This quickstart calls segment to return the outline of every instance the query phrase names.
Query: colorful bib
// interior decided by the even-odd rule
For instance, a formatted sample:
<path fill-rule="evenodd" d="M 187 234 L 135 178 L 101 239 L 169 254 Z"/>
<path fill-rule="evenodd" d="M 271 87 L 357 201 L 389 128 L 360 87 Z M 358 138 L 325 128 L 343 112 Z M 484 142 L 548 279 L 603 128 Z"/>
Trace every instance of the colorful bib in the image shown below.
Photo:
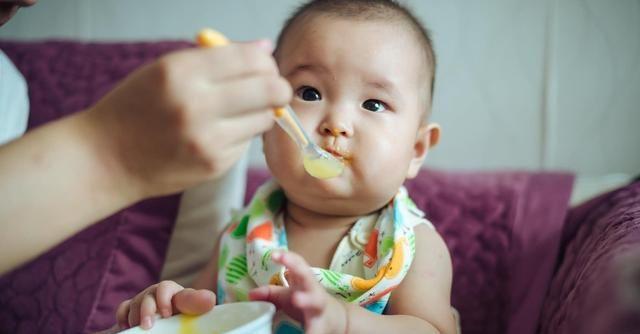
<path fill-rule="evenodd" d="M 398 286 L 408 271 L 415 252 L 414 226 L 423 223 L 430 224 L 421 212 L 409 198 L 405 189 L 401 188 L 389 204 L 377 212 L 359 219 L 340 243 L 333 258 L 329 269 L 312 268 L 317 280 L 331 294 L 348 302 L 356 303 L 376 313 L 382 313 L 390 296 L 391 291 Z M 284 273 L 285 268 L 271 261 L 271 253 L 278 249 L 288 250 L 287 241 L 282 211 L 286 200 L 283 190 L 271 180 L 259 188 L 249 205 L 224 233 L 220 245 L 217 290 L 219 303 L 247 300 L 248 291 L 256 287 L 270 284 L 287 285 Z"/>

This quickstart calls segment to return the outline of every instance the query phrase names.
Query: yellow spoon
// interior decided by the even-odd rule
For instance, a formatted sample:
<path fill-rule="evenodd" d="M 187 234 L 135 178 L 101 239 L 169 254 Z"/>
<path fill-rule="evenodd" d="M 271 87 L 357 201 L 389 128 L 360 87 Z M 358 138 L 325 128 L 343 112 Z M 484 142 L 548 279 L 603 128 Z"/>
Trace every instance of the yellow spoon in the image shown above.
<path fill-rule="evenodd" d="M 301 125 L 296 115 L 290 107 L 274 108 L 274 116 L 277 123 L 294 141 L 299 147 L 303 153 L 303 164 L 305 169 L 311 176 L 322 179 L 337 177 L 343 172 L 344 168 L 343 162 L 334 156 L 327 152 L 311 141 Z M 196 40 L 198 45 L 202 47 L 214 47 L 227 45 L 229 42 L 223 35 L 216 31 L 211 29 L 203 29 L 198 34 Z"/>

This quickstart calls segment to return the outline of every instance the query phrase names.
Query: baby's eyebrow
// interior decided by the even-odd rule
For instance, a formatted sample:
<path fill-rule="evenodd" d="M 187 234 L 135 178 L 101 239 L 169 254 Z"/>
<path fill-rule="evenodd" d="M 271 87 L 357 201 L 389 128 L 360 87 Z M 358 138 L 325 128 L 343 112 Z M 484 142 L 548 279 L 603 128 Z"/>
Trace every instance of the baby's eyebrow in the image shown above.
<path fill-rule="evenodd" d="M 393 82 L 383 78 L 378 78 L 378 79 L 366 81 L 366 85 L 373 87 L 374 89 L 383 91 L 387 93 L 390 97 L 390 98 L 394 99 L 398 97 L 398 90 Z"/>
<path fill-rule="evenodd" d="M 309 71 L 310 72 L 319 72 L 326 73 L 330 71 L 324 66 L 320 64 L 301 64 L 296 66 L 291 70 L 284 74 L 284 76 L 288 76 L 296 74 L 299 72 Z"/>

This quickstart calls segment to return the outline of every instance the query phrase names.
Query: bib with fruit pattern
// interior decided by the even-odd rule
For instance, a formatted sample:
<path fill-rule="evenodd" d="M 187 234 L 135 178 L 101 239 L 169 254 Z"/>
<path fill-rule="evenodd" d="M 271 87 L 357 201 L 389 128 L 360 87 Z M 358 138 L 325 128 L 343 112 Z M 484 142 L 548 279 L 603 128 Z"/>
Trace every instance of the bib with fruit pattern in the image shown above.
<path fill-rule="evenodd" d="M 347 302 L 356 303 L 376 313 L 382 313 L 392 292 L 407 274 L 415 253 L 415 237 L 413 229 L 416 225 L 423 223 L 431 225 L 407 195 L 407 190 L 403 186 L 385 207 L 372 214 L 359 218 L 338 246 L 329 269 L 311 268 L 317 280 L 330 294 Z M 224 303 L 247 300 L 248 292 L 253 288 L 270 284 L 287 286 L 285 268 L 271 261 L 271 255 L 274 250 L 288 250 L 282 209 L 286 200 L 283 190 L 272 180 L 259 188 L 246 209 L 231 224 L 225 231 L 220 242 L 218 269 L 218 303 Z"/>

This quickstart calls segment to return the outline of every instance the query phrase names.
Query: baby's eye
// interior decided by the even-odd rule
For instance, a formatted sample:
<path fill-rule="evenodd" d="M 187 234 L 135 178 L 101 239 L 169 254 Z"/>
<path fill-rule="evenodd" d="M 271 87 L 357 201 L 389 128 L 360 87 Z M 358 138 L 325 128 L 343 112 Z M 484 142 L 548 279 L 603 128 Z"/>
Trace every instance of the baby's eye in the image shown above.
<path fill-rule="evenodd" d="M 305 101 L 314 101 L 321 100 L 321 95 L 318 91 L 318 90 L 312 87 L 306 86 L 302 86 L 296 93 L 296 95 Z"/>
<path fill-rule="evenodd" d="M 372 99 L 370 99 L 363 102 L 362 107 L 370 111 L 375 112 L 381 112 L 386 110 L 386 105 L 382 102 L 378 100 Z"/>

